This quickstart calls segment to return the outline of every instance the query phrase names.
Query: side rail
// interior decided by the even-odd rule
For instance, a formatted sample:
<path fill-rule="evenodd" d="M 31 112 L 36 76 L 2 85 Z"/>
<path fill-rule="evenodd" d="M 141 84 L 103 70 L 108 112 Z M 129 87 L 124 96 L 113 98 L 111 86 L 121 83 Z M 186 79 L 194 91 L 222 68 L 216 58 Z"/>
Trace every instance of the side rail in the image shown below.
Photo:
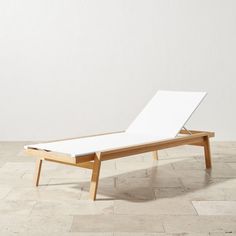
<path fill-rule="evenodd" d="M 101 152 L 101 160 L 109 160 L 126 156 L 134 155 L 143 153 L 147 152 L 151 152 L 163 149 L 170 148 L 183 145 L 190 145 L 205 146 L 206 144 L 206 140 L 213 136 L 214 133 L 208 132 L 195 131 L 193 134 L 166 140 L 150 143 L 122 148 Z"/>

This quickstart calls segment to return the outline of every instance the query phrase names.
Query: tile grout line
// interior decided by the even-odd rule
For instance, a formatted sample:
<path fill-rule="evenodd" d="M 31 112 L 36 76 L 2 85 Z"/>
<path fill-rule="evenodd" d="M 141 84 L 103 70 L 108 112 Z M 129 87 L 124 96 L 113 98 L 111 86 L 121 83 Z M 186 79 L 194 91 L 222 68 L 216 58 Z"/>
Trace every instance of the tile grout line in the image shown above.
<path fill-rule="evenodd" d="M 200 216 L 198 212 L 193 203 L 194 202 L 190 200 L 191 204 L 192 204 L 193 208 L 195 211 L 198 217 L 199 216 Z"/>

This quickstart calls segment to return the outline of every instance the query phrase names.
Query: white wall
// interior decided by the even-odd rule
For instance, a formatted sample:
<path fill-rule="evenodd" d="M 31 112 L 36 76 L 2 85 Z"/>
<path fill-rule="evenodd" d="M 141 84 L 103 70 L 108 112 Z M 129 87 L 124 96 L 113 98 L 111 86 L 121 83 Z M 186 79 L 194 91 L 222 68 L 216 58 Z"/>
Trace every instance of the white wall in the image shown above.
<path fill-rule="evenodd" d="M 0 140 L 45 140 L 77 136 L 100 132 L 125 129 L 157 89 L 166 89 L 200 91 L 209 91 L 208 97 L 190 121 L 188 127 L 216 131 L 217 140 L 236 140 L 236 127 L 235 123 L 236 113 L 236 0 L 98 0 L 67 0 L 63 1 L 33 0 L 2 0 L 0 4 Z"/>

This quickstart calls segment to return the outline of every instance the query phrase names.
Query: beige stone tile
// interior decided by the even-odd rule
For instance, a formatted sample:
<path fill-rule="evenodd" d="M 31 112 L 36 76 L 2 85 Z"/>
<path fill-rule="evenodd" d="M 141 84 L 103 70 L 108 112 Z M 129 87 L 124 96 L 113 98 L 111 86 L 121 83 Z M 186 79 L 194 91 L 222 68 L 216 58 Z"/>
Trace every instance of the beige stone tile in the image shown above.
<path fill-rule="evenodd" d="M 25 229 L 26 230 L 24 226 L 26 223 L 28 219 L 29 218 L 22 216 L 24 215 L 17 215 L 13 212 L 12 214 L 6 214 L 0 213 L 0 235 L 7 236 L 7 235 L 11 236 L 14 235 L 28 235 L 25 233 Z"/>
<path fill-rule="evenodd" d="M 33 185 L 34 187 L 34 173 L 25 172 L 21 177 L 22 181 L 24 181 L 26 183 L 30 183 L 32 187 Z M 51 178 L 50 179 L 50 175 L 46 174 L 42 169 L 40 176 L 39 186 L 40 185 L 41 186 L 43 186 L 47 185 Z"/>
<path fill-rule="evenodd" d="M 138 215 L 134 217 L 130 215 L 102 215 L 98 217 L 96 216 L 76 216 L 74 217 L 71 229 L 72 232 L 128 232 L 164 232 L 164 230 L 161 221 L 160 223 L 160 218 L 153 216 Z"/>
<path fill-rule="evenodd" d="M 101 178 L 99 180 L 99 186 L 102 187 L 112 187 L 110 188 L 116 187 L 117 177 L 115 176 L 111 177 Z M 85 183 L 88 184 L 85 186 L 90 186 L 90 179 L 89 182 Z"/>
<path fill-rule="evenodd" d="M 183 197 L 184 194 L 186 194 L 185 189 L 181 187 L 174 188 L 172 187 L 170 188 L 166 187 L 168 188 L 162 187 L 164 188 L 156 188 L 154 189 L 156 198 L 157 200 L 163 198 L 179 198 Z"/>
<path fill-rule="evenodd" d="M 116 199 L 120 199 L 128 201 L 132 201 L 136 202 L 143 201 L 150 201 L 155 199 L 155 193 L 153 189 L 149 187 L 137 187 L 139 188 L 130 187 L 130 189 L 127 185 L 127 188 L 118 188 L 116 192 L 117 194 L 113 197 Z"/>
<path fill-rule="evenodd" d="M 173 187 L 174 188 L 181 187 L 183 186 L 179 178 L 173 177 L 168 177 L 170 178 L 164 177 L 158 176 L 158 177 L 151 179 L 152 186 L 155 187 L 160 187 L 158 188 L 164 187 L 169 188 Z"/>
<path fill-rule="evenodd" d="M 117 159 L 115 160 L 116 164 L 116 168 L 118 172 L 118 173 L 122 173 L 125 171 L 134 171 L 150 168 L 153 166 L 154 166 L 158 163 L 155 161 L 154 162 L 151 155 L 150 158 L 151 159 L 146 159 L 144 162 L 142 156 L 138 155 L 139 156 L 134 156 Z"/>
<path fill-rule="evenodd" d="M 4 199 L 12 189 L 12 187 L 4 186 L 0 186 L 0 200 Z"/>
<path fill-rule="evenodd" d="M 117 181 L 116 188 L 116 192 L 117 196 L 116 199 L 132 200 L 151 200 L 155 199 L 155 194 L 151 184 L 153 184 L 150 178 L 137 178 L 133 177 L 131 178 L 118 178 Z"/>
<path fill-rule="evenodd" d="M 2 157 L 0 160 L 0 168 L 6 164 L 7 160 L 4 160 Z"/>
<path fill-rule="evenodd" d="M 22 177 L 24 173 L 19 173 L 9 172 L 7 173 L 0 170 L 0 184 L 10 183 L 16 181 L 17 181 L 22 178 Z"/>
<path fill-rule="evenodd" d="M 43 234 L 43 236 L 113 236 L 113 232 L 56 232 L 48 231 L 50 232 L 44 231 L 44 232 L 32 230 L 28 230 L 30 231 L 25 231 L 21 233 L 17 233 L 11 232 L 13 233 L 9 233 L 3 232 L 5 233 L 1 235 L 7 236 L 42 236 L 42 232 Z M 0 233 L 1 234 L 1 230 Z"/>
<path fill-rule="evenodd" d="M 134 162 L 141 163 L 143 162 L 143 158 L 146 157 L 147 157 L 152 154 L 148 153 L 144 153 L 144 154 L 128 156 L 123 158 L 119 158 L 115 160 L 116 164 L 116 167 L 118 163 L 127 163 Z"/>
<path fill-rule="evenodd" d="M 225 233 L 212 232 L 208 235 L 212 236 L 236 236 L 236 233 L 233 233 L 230 231 Z"/>
<path fill-rule="evenodd" d="M 117 198 L 115 197 L 119 195 L 117 194 L 116 194 L 114 190 L 111 189 L 111 191 L 107 191 L 103 193 L 97 192 L 96 199 L 96 201 L 111 200 L 113 200 Z M 90 197 L 89 190 L 82 190 L 80 198 L 80 200 L 90 200 Z"/>
<path fill-rule="evenodd" d="M 14 232 L 8 233 L 7 234 L 5 230 L 4 232 L 3 230 L 2 235 L 7 236 L 42 236 L 42 232 L 38 232 L 34 231 L 33 232 L 29 231 L 18 232 L 16 233 Z M 43 235 L 46 236 L 59 236 L 57 235 L 63 236 L 67 236 L 71 234 L 66 232 L 61 232 L 60 234 L 53 232 L 55 233 L 49 232 L 43 232 Z M 71 233 L 73 234 L 70 236 L 75 236 L 76 234 Z M 0 236 L 1 234 L 1 229 L 0 231 Z M 77 235 L 78 236 L 78 233 Z"/>
<path fill-rule="evenodd" d="M 148 170 L 147 169 L 143 169 L 141 170 L 125 171 L 117 171 L 117 174 L 116 178 L 118 179 L 122 179 L 121 180 L 123 179 L 130 178 L 144 178 L 148 177 L 148 173 L 147 175 Z"/>
<path fill-rule="evenodd" d="M 196 200 L 201 201 L 208 200 L 225 200 L 225 194 L 224 190 L 220 189 L 210 189 L 206 188 L 191 190 L 187 190 L 184 188 L 158 188 L 156 189 L 155 190 L 155 194 L 157 199 L 164 198 L 177 198 L 181 200 L 187 200 L 191 201 Z"/>
<path fill-rule="evenodd" d="M 199 216 L 200 215 L 235 215 L 236 217 L 236 201 L 194 201 L 192 202 Z"/>
<path fill-rule="evenodd" d="M 139 155 L 142 157 L 142 161 L 147 162 L 151 162 L 155 161 L 153 158 L 153 153 L 151 152 L 147 152 L 149 153 L 144 153 Z M 159 161 L 160 161 L 168 159 L 168 156 L 166 150 L 160 150 L 158 151 L 158 155 Z"/>
<path fill-rule="evenodd" d="M 193 171 L 193 173 L 191 173 L 188 171 L 179 171 L 179 178 L 186 190 L 196 190 L 212 186 L 215 182 L 214 181 L 207 172 L 203 171 Z"/>
<path fill-rule="evenodd" d="M 30 214 L 33 208 L 33 207 L 36 203 L 36 201 L 29 201 L 21 200 L 15 201 L 5 200 L 1 200 L 0 203 L 0 214 L 4 216 L 5 215 L 11 214 L 15 214 L 17 216 L 22 215 L 26 216 Z"/>
<path fill-rule="evenodd" d="M 236 177 L 236 171 L 232 168 L 226 163 L 214 163 L 213 167 L 209 173 L 212 178 L 229 178 Z"/>
<path fill-rule="evenodd" d="M 114 212 L 113 201 L 94 201 L 96 202 L 89 200 L 74 200 L 60 201 L 56 199 L 55 200 L 47 201 L 38 201 L 34 206 L 31 212 L 31 216 L 42 216 L 49 217 L 53 215 L 57 216 L 58 215 L 94 215 L 113 214 Z"/>
<path fill-rule="evenodd" d="M 180 233 L 175 234 L 169 233 L 140 233 L 134 232 L 130 233 L 124 232 L 120 232 L 116 233 L 115 231 L 114 236 L 209 236 L 209 234 L 207 233 L 189 233 L 191 234 L 186 233 L 182 233 L 178 234 Z"/>
<path fill-rule="evenodd" d="M 155 233 L 144 233 L 130 232 L 116 232 L 115 231 L 114 236 L 153 236 L 162 235 L 166 235 L 163 233 L 159 233 L 161 234 Z"/>
<path fill-rule="evenodd" d="M 177 164 L 179 163 L 181 164 L 184 160 L 185 159 L 177 158 L 179 159 L 175 158 L 168 158 L 170 159 L 165 159 L 156 161 L 156 164 L 152 167 L 156 168 L 154 167 L 161 169 L 169 170 L 173 170 L 174 168 L 173 169 L 173 164 Z"/>
<path fill-rule="evenodd" d="M 225 200 L 225 192 L 221 189 L 217 189 L 205 187 L 206 188 L 201 188 L 193 190 L 186 190 L 186 193 L 181 197 L 194 201 L 192 200 L 205 201 L 209 201 L 214 200 L 216 201 L 221 200 Z"/>
<path fill-rule="evenodd" d="M 11 173 L 15 173 L 29 171 L 29 172 L 34 171 L 35 167 L 35 163 L 29 162 L 7 162 L 0 170 L 2 172 L 6 172 L 6 173 L 10 172 Z M 59 164 L 53 163 L 52 165 L 51 162 L 45 162 L 44 160 L 42 167 L 43 168 L 46 170 L 53 170 L 57 169 L 57 168 Z"/>
<path fill-rule="evenodd" d="M 38 234 L 44 235 L 48 233 L 56 233 L 60 235 L 64 233 L 69 232 L 72 224 L 73 216 L 63 215 L 56 215 L 52 215 L 47 217 L 43 216 L 30 216 L 27 221 L 27 222 L 24 223 L 23 228 L 25 229 L 24 232 L 29 235 L 33 235 Z"/>
<path fill-rule="evenodd" d="M 50 170 L 43 170 L 42 168 L 42 174 L 51 178 L 67 178 L 71 179 L 72 178 L 76 178 L 81 181 L 87 181 L 89 180 L 91 176 L 91 172 L 90 170 L 86 171 L 87 170 L 82 168 L 66 165 L 62 165 L 61 163 L 56 169 Z"/>
<path fill-rule="evenodd" d="M 224 200 L 227 201 L 236 201 L 236 185 L 235 188 L 225 188 L 221 190 L 224 192 Z"/>
<path fill-rule="evenodd" d="M 114 236 L 174 236 L 173 234 L 159 233 L 146 233 L 130 232 L 114 232 Z"/>
<path fill-rule="evenodd" d="M 185 181 L 184 180 L 183 185 L 185 188 L 186 192 L 197 191 L 203 189 L 205 189 L 211 186 L 211 183 L 208 183 L 203 181 L 201 182 L 197 180 L 194 180 L 194 178 L 190 178 L 190 179 L 187 180 L 189 181 Z M 192 183 L 191 181 L 192 179 Z"/>
<path fill-rule="evenodd" d="M 210 178 L 209 171 L 204 169 L 199 170 L 187 169 L 185 170 L 175 170 L 176 176 L 177 176 L 183 179 L 195 178 L 204 179 L 208 179 Z"/>
<path fill-rule="evenodd" d="M 236 161 L 235 154 L 230 153 L 232 154 L 216 153 L 212 153 L 212 158 L 213 164 L 216 163 L 235 163 Z M 199 160 L 201 158 L 197 157 L 195 158 Z"/>
<path fill-rule="evenodd" d="M 54 200 L 54 199 L 67 201 L 65 200 L 76 200 L 80 199 L 81 195 L 81 190 L 79 189 L 73 189 L 70 191 L 67 189 L 64 190 L 59 188 L 57 189 L 51 189 L 49 188 L 45 189 L 45 187 L 31 187 L 23 188 L 19 187 L 19 188 L 16 187 L 11 190 L 5 198 L 7 200 L 16 200 L 14 201 L 21 200 L 48 200 Z"/>
<path fill-rule="evenodd" d="M 165 233 L 140 233 L 134 232 L 130 233 L 124 232 L 120 232 L 116 233 L 115 231 L 114 236 L 209 236 L 209 234 L 207 233 L 190 233 L 192 234 L 184 233 L 177 234 Z"/>
<path fill-rule="evenodd" d="M 106 199 L 120 199 L 137 201 L 144 200 L 150 200 L 155 198 L 155 195 L 153 190 L 149 185 L 149 183 L 147 183 L 148 179 L 146 179 L 146 182 L 142 180 L 146 178 L 135 178 L 136 174 L 132 173 L 133 174 L 129 173 L 128 176 L 133 176 L 131 177 L 126 179 L 123 175 L 113 178 L 104 178 L 100 179 L 98 187 L 98 192 L 97 199 L 103 200 Z M 89 199 L 89 187 L 90 183 L 87 183 L 83 188 L 82 195 L 81 199 Z M 129 182 L 127 184 L 127 179 L 128 179 L 134 183 L 136 183 L 131 185 Z"/>
<path fill-rule="evenodd" d="M 236 170 L 236 163 L 227 163 L 232 169 Z M 236 157 L 235 158 L 236 160 Z"/>
<path fill-rule="evenodd" d="M 236 142 L 234 141 L 212 141 L 211 144 L 213 148 L 225 149 L 226 148 L 236 148 Z"/>
<path fill-rule="evenodd" d="M 221 233 L 230 232 L 236 233 L 236 217 L 234 216 L 177 216 L 179 217 L 173 216 L 165 216 L 167 217 L 162 217 L 164 227 L 166 232 L 169 233 L 189 233 L 190 235 L 193 233 L 202 233 L 217 232 Z"/>
<path fill-rule="evenodd" d="M 11 159 L 23 159 L 20 155 L 20 157 L 18 156 L 22 153 L 24 145 L 28 144 L 25 142 L 0 142 L 0 155 L 2 156 L 7 155 L 11 157 L 13 158 Z M 29 159 L 29 157 L 26 158 Z"/>
<path fill-rule="evenodd" d="M 156 178 L 160 177 L 167 178 L 172 178 L 170 177 L 174 178 L 178 177 L 178 173 L 171 167 L 170 166 L 169 164 L 168 167 L 164 166 L 163 168 L 163 166 L 159 167 L 155 167 L 147 169 L 147 175 L 151 177 L 152 178 Z"/>
<path fill-rule="evenodd" d="M 97 193 L 97 199 L 103 200 L 106 199 L 111 199 L 114 194 L 116 191 L 115 184 L 116 186 L 116 178 L 112 178 L 108 177 L 110 178 L 101 178 L 99 181 Z M 89 196 L 90 186 L 90 182 L 85 182 L 82 184 L 82 188 L 81 199 L 84 200 L 90 199 Z"/>
<path fill-rule="evenodd" d="M 177 170 L 204 170 L 205 168 L 205 163 L 203 162 L 198 161 L 194 160 L 186 160 L 188 161 L 178 162 L 172 164 L 174 169 Z"/>
<path fill-rule="evenodd" d="M 25 188 L 29 188 L 33 186 L 33 178 L 29 179 L 23 179 L 22 176 L 14 175 L 13 174 L 9 175 L 1 175 L 0 173 L 0 186 L 5 186 L 17 188 L 18 187 Z M 41 183 L 44 184 L 46 184 L 49 180 L 50 179 L 43 178 L 42 179 Z"/>
<path fill-rule="evenodd" d="M 130 201 L 142 201 L 151 200 L 155 199 L 155 195 L 153 189 L 148 187 L 139 187 L 135 188 L 135 187 L 124 186 L 120 188 L 116 188 L 107 186 L 99 186 L 98 188 L 97 199 L 100 200 L 111 199 L 115 200 L 120 199 Z M 89 189 L 84 189 L 82 192 L 81 199 L 85 200 L 89 199 Z"/>
<path fill-rule="evenodd" d="M 118 177 L 116 183 L 116 187 L 121 189 L 123 188 L 127 189 L 127 187 L 128 187 L 132 189 L 141 187 L 150 187 L 151 189 L 152 184 L 153 184 L 150 178 L 144 177 L 145 178 L 139 177 L 125 177 L 121 176 L 123 177 Z"/>
<path fill-rule="evenodd" d="M 106 170 L 110 169 L 108 170 L 116 170 L 116 160 L 110 160 L 102 162 L 102 169 Z"/>
<path fill-rule="evenodd" d="M 161 198 L 163 199 L 158 199 L 153 201 L 135 202 L 130 202 L 126 201 L 116 200 L 114 204 L 114 212 L 115 214 L 119 214 L 146 215 L 196 215 L 196 212 L 192 205 L 190 201 L 186 200 L 174 199 L 168 199 Z"/>
<path fill-rule="evenodd" d="M 116 194 L 115 182 L 114 178 L 110 178 L 106 179 L 100 179 L 99 181 L 97 193 L 97 200 L 111 200 L 115 198 L 113 197 L 117 195 Z M 90 199 L 90 193 L 89 195 L 90 187 L 90 182 L 86 182 L 88 183 L 83 183 L 82 188 L 82 190 L 80 198 L 82 200 L 86 200 Z"/>
<path fill-rule="evenodd" d="M 166 149 L 166 150 L 168 157 L 173 158 L 192 158 L 197 155 L 202 155 L 203 153 L 202 149 L 200 148 L 189 147 L 179 146 L 181 147 L 177 147 Z"/>
<path fill-rule="evenodd" d="M 235 147 L 222 147 L 218 145 L 219 146 L 216 146 L 212 149 L 214 154 L 229 155 L 235 155 L 236 149 Z"/>
<path fill-rule="evenodd" d="M 69 232 L 71 233 L 64 234 L 61 236 L 114 236 L 113 232 L 78 232 L 80 233 L 76 232 L 78 233 L 74 232 L 75 233 Z"/>
<path fill-rule="evenodd" d="M 89 180 L 91 176 L 91 171 L 88 172 L 84 169 L 67 165 L 65 165 L 49 162 L 44 161 L 42 165 L 41 176 L 41 178 L 47 177 L 48 178 L 77 178 L 78 180 L 85 181 Z M 7 162 L 8 165 L 3 166 L 0 170 L 0 176 L 1 174 L 1 169 L 5 170 L 5 174 L 7 173 L 12 174 L 15 170 L 17 174 L 17 167 L 19 167 L 19 170 L 23 179 L 32 179 L 33 177 L 35 167 L 35 163 L 29 163 L 25 166 L 24 167 L 24 163 L 12 163 L 10 166 Z M 9 170 L 8 168 L 9 165 Z"/>
<path fill-rule="evenodd" d="M 13 168 L 8 170 L 5 164 L 4 167 L 0 168 L 0 185 L 6 185 L 9 187 L 32 187 L 33 183 L 33 174 L 30 174 L 30 178 L 24 178 L 24 175 L 27 175 L 26 167 L 25 170 L 22 166 L 23 170 L 21 172 L 20 169 L 22 165 L 22 163 L 19 164 L 21 165 L 15 165 L 15 169 Z M 44 176 L 41 176 L 40 182 L 45 183 L 46 183 L 50 180 Z M 12 166 L 11 164 L 10 166 Z"/>
<path fill-rule="evenodd" d="M 171 234 L 169 235 L 176 236 L 209 236 L 209 233 L 182 233 L 178 234 Z"/>
<path fill-rule="evenodd" d="M 78 193 L 84 186 L 88 186 L 90 180 L 88 181 L 83 181 L 79 180 L 76 178 L 51 178 L 48 183 L 45 187 L 45 189 L 50 190 L 60 190 L 78 194 Z"/>
<path fill-rule="evenodd" d="M 228 189 L 232 189 L 236 188 L 236 177 L 231 177 L 233 178 L 215 178 L 213 179 L 214 183 L 212 186 L 212 188 L 215 187 L 213 188 Z"/>

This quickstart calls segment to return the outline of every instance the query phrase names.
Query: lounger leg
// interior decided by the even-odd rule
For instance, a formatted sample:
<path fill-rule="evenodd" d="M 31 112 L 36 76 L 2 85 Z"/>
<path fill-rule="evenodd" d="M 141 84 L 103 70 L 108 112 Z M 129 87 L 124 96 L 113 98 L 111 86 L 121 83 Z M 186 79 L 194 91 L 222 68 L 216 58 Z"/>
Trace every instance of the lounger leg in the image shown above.
<path fill-rule="evenodd" d="M 154 160 L 158 160 L 158 151 L 154 151 L 152 152 L 153 154 L 153 158 Z"/>
<path fill-rule="evenodd" d="M 209 137 L 207 136 L 205 137 L 204 138 L 204 148 L 205 160 L 205 164 L 207 169 L 210 169 L 212 165 L 211 164 L 211 153 L 210 146 Z"/>
<path fill-rule="evenodd" d="M 96 201 L 96 197 L 98 185 L 99 177 L 101 162 L 100 158 L 100 154 L 96 154 L 95 157 L 93 167 L 92 176 L 90 186 L 90 199 L 94 201 L 95 199 Z"/>
<path fill-rule="evenodd" d="M 42 159 L 37 159 L 36 164 L 34 176 L 34 183 L 36 187 L 38 186 L 40 177 L 41 170 L 42 164 Z"/>

